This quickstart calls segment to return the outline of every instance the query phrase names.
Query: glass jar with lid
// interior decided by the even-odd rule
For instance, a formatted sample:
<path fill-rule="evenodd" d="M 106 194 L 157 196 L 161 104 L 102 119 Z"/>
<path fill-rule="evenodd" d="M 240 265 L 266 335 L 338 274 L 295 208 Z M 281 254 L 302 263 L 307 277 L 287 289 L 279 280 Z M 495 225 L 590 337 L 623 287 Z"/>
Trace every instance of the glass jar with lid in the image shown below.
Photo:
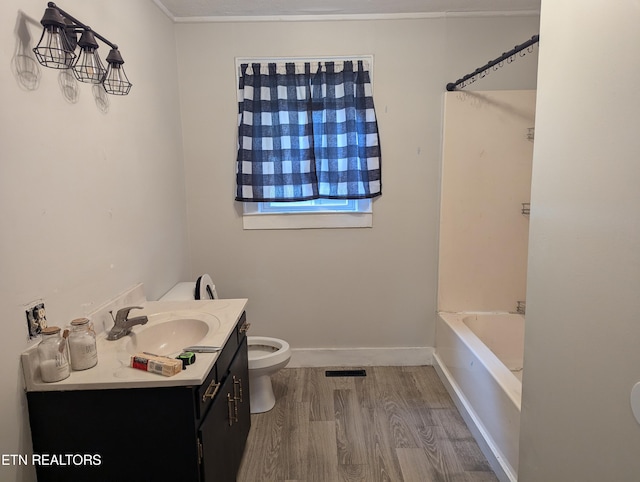
<path fill-rule="evenodd" d="M 98 360 L 96 342 L 96 335 L 92 324 L 88 318 L 80 318 L 72 320 L 69 337 L 69 349 L 71 361 L 71 368 L 74 370 L 84 370 L 92 367 L 96 365 Z"/>
<path fill-rule="evenodd" d="M 42 329 L 42 339 L 38 346 L 37 350 L 39 355 L 41 377 L 44 382 L 56 382 L 67 378 L 70 374 L 66 340 L 60 334 L 61 328 L 52 326 Z"/>

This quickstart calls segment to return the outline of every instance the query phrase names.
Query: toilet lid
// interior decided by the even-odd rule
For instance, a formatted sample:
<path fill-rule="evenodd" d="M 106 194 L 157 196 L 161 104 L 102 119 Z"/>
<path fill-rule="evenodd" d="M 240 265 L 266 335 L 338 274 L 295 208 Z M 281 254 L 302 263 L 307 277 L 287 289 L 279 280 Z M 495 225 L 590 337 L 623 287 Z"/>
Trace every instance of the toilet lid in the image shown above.
<path fill-rule="evenodd" d="M 215 286 L 211 278 L 208 274 L 203 274 L 197 279 L 196 283 L 194 296 L 196 300 L 200 300 L 215 299 L 214 292 L 215 294 Z"/>

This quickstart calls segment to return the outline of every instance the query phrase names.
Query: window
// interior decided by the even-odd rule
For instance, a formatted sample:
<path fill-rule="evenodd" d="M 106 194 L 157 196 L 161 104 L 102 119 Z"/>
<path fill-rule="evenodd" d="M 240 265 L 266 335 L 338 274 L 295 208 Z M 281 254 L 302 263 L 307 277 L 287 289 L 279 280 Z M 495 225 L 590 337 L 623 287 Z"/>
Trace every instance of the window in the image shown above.
<path fill-rule="evenodd" d="M 244 202 L 244 210 L 243 223 L 244 229 L 292 229 L 323 228 L 372 227 L 372 203 L 370 199 L 350 200 L 321 199 L 295 202 Z"/>
<path fill-rule="evenodd" d="M 364 227 L 372 225 L 371 200 L 381 194 L 379 141 L 371 88 L 369 66 L 373 60 L 371 56 L 365 58 L 320 60 L 298 59 L 237 59 L 239 116 L 236 200 L 244 202 L 244 224 L 246 229 L 262 229 L 306 227 Z"/>

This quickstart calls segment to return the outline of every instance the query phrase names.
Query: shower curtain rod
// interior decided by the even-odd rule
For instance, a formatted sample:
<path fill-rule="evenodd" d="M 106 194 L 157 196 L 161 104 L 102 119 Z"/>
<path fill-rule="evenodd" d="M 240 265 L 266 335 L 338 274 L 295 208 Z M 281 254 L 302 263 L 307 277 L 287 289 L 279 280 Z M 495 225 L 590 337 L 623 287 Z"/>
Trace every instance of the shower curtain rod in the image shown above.
<path fill-rule="evenodd" d="M 491 61 L 485 65 L 468 74 L 454 82 L 449 83 L 445 86 L 447 91 L 455 91 L 457 87 L 461 85 L 463 89 L 466 85 L 467 80 L 472 79 L 470 83 L 475 82 L 475 77 L 479 74 L 486 73 L 480 77 L 484 77 L 493 66 L 496 71 L 506 59 L 509 64 L 516 59 L 512 59 L 516 54 L 531 47 L 539 41 L 539 35 L 533 35 L 531 39 L 519 45 L 517 45 L 511 50 L 502 54 L 501 56 L 496 59 Z M 522 56 L 526 55 L 526 52 L 520 55 Z"/>

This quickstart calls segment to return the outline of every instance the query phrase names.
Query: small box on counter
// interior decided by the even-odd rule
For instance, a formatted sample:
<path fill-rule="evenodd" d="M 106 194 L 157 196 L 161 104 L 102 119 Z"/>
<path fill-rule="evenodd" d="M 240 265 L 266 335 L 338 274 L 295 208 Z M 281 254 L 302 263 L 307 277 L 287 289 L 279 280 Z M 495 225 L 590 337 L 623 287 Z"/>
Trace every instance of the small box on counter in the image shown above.
<path fill-rule="evenodd" d="M 165 376 L 172 376 L 181 372 L 183 368 L 182 361 L 177 359 L 167 357 L 150 355 L 142 353 L 143 354 L 137 354 L 131 357 L 131 367 L 145 371 L 159 374 Z"/>

